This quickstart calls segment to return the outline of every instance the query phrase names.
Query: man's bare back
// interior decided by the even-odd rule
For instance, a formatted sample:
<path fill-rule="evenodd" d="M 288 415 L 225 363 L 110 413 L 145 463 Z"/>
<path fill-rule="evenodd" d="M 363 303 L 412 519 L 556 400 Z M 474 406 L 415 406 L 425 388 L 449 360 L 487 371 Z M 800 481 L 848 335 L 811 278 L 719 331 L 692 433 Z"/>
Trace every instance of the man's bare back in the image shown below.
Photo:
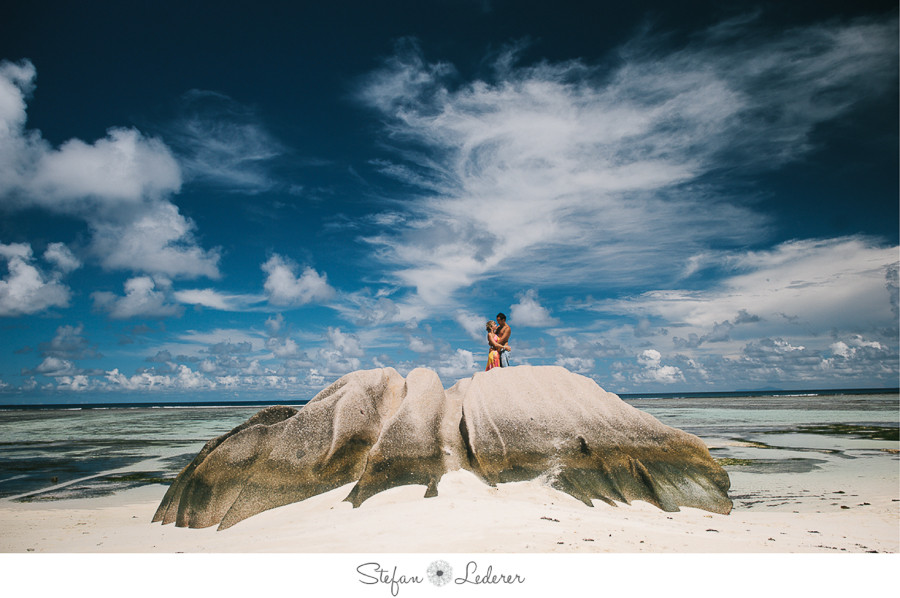
<path fill-rule="evenodd" d="M 506 346 L 511 335 L 511 328 L 506 322 L 506 315 L 500 312 L 497 316 L 498 329 L 496 331 L 498 338 L 497 343 L 499 347 L 504 347 Z M 508 356 L 509 352 L 506 348 L 500 351 L 500 361 L 502 367 L 509 367 L 509 363 Z"/>

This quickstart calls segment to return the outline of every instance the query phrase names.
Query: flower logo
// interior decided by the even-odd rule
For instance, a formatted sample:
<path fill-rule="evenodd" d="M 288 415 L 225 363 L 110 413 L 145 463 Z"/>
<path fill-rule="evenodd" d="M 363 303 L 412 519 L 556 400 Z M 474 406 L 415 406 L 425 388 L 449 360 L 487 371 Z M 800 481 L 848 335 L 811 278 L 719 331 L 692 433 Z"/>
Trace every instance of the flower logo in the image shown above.
<path fill-rule="evenodd" d="M 452 569 L 446 561 L 440 560 L 432 563 L 429 566 L 427 570 L 427 575 L 430 581 L 436 586 L 442 586 L 450 582 L 452 577 Z"/>

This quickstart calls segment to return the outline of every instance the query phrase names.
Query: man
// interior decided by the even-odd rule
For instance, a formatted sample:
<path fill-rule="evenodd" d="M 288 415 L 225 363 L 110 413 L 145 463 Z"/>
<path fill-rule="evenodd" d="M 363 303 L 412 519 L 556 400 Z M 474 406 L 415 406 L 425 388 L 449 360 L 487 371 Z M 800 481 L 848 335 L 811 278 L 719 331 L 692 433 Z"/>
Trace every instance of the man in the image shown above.
<path fill-rule="evenodd" d="M 506 316 L 502 313 L 498 313 L 496 317 L 498 326 L 496 333 L 498 337 L 497 347 L 500 352 L 500 361 L 501 367 L 509 367 L 509 351 L 506 347 L 511 334 L 511 328 L 506 322 Z"/>

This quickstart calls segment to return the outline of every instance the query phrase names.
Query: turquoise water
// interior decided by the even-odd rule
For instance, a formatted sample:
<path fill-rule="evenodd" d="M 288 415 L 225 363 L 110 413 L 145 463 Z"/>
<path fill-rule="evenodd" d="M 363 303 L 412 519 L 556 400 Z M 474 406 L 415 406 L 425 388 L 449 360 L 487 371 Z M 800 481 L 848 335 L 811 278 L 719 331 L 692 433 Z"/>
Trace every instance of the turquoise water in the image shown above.
<path fill-rule="evenodd" d="M 262 405 L 233 407 L 222 406 L 41 409 L 0 409 L 0 498 L 27 501 L 59 500 L 106 495 L 143 484 L 168 484 L 209 440 L 232 429 L 261 409 Z M 626 399 L 628 403 L 659 418 L 665 424 L 696 434 L 703 439 L 733 478 L 748 474 L 760 475 L 789 472 L 802 474 L 820 470 L 836 460 L 876 460 L 884 467 L 897 469 L 898 429 L 900 422 L 900 398 L 897 393 L 858 393 L 792 396 L 717 396 Z M 737 493 L 736 506 L 758 503 L 759 497 Z"/>

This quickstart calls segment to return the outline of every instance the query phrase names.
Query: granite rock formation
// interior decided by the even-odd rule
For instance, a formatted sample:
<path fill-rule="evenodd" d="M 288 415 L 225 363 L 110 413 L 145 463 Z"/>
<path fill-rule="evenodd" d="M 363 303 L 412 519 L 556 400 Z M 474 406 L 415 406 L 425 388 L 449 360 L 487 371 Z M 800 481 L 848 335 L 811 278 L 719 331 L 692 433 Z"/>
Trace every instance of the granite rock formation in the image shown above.
<path fill-rule="evenodd" d="M 173 482 L 152 520 L 198 528 L 218 525 L 221 530 L 262 511 L 298 501 L 355 482 L 346 500 L 358 507 L 370 496 L 393 487 L 411 484 L 425 485 L 425 497 L 435 496 L 443 473 L 462 468 L 472 471 L 489 484 L 538 479 L 591 505 L 594 498 L 611 504 L 643 500 L 669 512 L 687 506 L 727 514 L 733 505 L 727 494 L 731 483 L 726 472 L 712 459 L 704 443 L 695 436 L 667 426 L 602 389 L 590 379 L 554 366 L 521 366 L 478 373 L 445 391 L 435 371 L 414 369 L 405 379 L 392 368 L 352 372 L 322 391 L 300 410 L 281 406 L 264 409 L 242 425 L 209 442 Z"/>

